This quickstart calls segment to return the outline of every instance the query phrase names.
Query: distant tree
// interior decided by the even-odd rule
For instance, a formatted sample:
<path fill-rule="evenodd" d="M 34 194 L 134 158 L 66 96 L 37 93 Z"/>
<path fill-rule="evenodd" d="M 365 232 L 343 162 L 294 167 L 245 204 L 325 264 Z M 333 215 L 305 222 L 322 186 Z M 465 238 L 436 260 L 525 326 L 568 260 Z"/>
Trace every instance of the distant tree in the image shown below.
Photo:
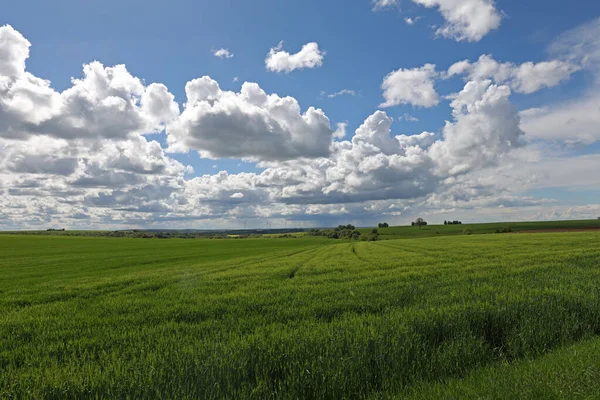
<path fill-rule="evenodd" d="M 444 225 L 447 225 L 448 223 L 449 222 L 445 220 L 444 223 Z"/>
<path fill-rule="evenodd" d="M 415 222 L 413 222 L 415 221 L 411 222 L 411 226 L 415 227 L 413 226 L 415 226 Z"/>
<path fill-rule="evenodd" d="M 415 220 L 413 227 L 415 225 L 419 227 L 420 230 L 422 226 L 426 226 L 427 224 L 427 222 L 422 218 L 417 218 L 416 222 Z"/>
<path fill-rule="evenodd" d="M 372 230 L 372 234 L 377 234 L 378 233 L 378 229 L 377 228 L 373 228 Z"/>

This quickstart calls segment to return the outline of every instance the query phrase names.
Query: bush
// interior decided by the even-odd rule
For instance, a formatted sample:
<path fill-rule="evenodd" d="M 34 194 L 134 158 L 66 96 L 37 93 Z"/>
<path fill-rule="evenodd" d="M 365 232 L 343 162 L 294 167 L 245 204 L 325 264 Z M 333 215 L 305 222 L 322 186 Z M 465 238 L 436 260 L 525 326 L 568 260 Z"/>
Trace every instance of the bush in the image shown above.
<path fill-rule="evenodd" d="M 463 234 L 467 235 L 471 235 L 472 233 L 473 232 L 469 229 L 465 229 L 464 231 L 463 229 Z"/>
<path fill-rule="evenodd" d="M 377 228 L 373 228 L 371 233 L 374 234 L 378 234 L 378 229 Z"/>

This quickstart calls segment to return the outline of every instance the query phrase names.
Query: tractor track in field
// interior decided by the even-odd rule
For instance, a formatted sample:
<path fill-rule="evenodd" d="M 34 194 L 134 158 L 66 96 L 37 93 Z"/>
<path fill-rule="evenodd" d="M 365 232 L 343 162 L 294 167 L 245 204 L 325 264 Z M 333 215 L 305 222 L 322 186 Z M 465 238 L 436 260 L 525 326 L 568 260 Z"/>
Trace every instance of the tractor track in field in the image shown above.
<path fill-rule="evenodd" d="M 211 269 L 207 272 L 211 273 L 216 273 L 225 271 L 237 268 L 242 267 L 250 266 L 256 264 L 261 264 L 279 259 L 296 255 L 306 252 L 315 251 L 320 249 L 320 247 L 316 247 L 307 249 L 295 251 L 290 253 L 281 254 L 277 254 L 272 256 L 263 258 L 255 257 L 250 260 L 237 264 L 229 265 L 215 269 Z M 312 256 L 307 260 L 310 261 L 315 256 Z M 303 262 L 306 263 L 306 261 Z"/>
<path fill-rule="evenodd" d="M 359 255 L 356 251 L 355 244 L 351 244 L 351 253 L 352 253 L 360 260 L 370 265 L 375 266 L 377 265 L 371 261 L 370 260 Z"/>
<path fill-rule="evenodd" d="M 304 260 L 300 263 L 297 264 L 288 274 L 288 278 L 291 279 L 295 278 L 295 277 L 299 270 L 312 260 L 315 258 L 315 254 L 313 254 L 305 260 Z M 320 247 L 316 247 L 318 248 L 309 249 L 300 252 L 294 253 L 297 254 L 310 250 L 314 250 L 316 252 L 322 248 Z"/>

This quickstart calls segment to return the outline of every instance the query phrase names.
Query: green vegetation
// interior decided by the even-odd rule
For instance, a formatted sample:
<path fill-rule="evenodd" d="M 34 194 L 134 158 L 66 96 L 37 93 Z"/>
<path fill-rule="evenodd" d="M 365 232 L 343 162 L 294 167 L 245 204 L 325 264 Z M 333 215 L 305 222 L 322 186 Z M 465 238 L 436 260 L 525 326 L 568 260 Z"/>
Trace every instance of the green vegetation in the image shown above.
<path fill-rule="evenodd" d="M 331 239 L 349 239 L 356 240 L 360 239 L 362 232 L 353 225 L 349 224 L 347 225 L 340 225 L 333 229 L 326 229 L 322 230 L 316 229 L 310 229 L 306 232 L 306 236 L 318 236 L 327 237 Z"/>
<path fill-rule="evenodd" d="M 484 368 L 468 375 L 465 379 L 452 379 L 445 383 L 429 385 L 420 385 L 408 396 L 399 397 L 417 400 L 426 399 L 487 399 L 491 400 L 518 399 L 529 399 L 533 400 L 544 399 L 597 399 L 600 393 L 600 339 L 595 339 L 563 348 L 550 354 L 537 359 L 518 362 L 511 365 L 506 363 L 499 366 Z"/>
<path fill-rule="evenodd" d="M 378 229 L 379 236 L 378 240 L 414 238 L 453 235 L 464 235 L 466 230 L 474 234 L 515 233 L 528 231 L 545 230 L 591 229 L 600 229 L 600 220 L 583 220 L 581 221 L 552 221 L 530 222 L 515 222 L 472 224 L 427 225 L 419 227 L 415 226 L 400 226 Z M 371 228 L 361 228 L 360 231 L 364 234 L 370 232 Z"/>
<path fill-rule="evenodd" d="M 290 230 L 282 229 L 274 229 L 268 230 L 269 234 L 264 234 L 265 230 L 160 230 L 118 230 L 114 231 L 84 230 L 46 229 L 48 230 L 26 231 L 8 231 L 0 232 L 0 234 L 47 236 L 84 236 L 97 237 L 159 239 L 241 239 L 264 237 L 276 237 L 286 235 L 290 236 Z M 295 234 L 298 232 L 291 232 Z"/>
<path fill-rule="evenodd" d="M 561 393 L 564 398 L 576 398 L 599 388 L 583 375 L 568 383 L 578 372 L 598 374 L 598 362 L 583 352 L 598 352 L 598 341 L 583 342 L 582 353 L 574 355 L 568 346 L 600 335 L 600 232 L 478 235 L 477 225 L 446 226 L 460 236 L 370 242 L 326 240 L 320 237 L 232 240 L 149 240 L 114 238 L 0 235 L 0 398 L 229 398 L 262 399 L 325 398 L 330 399 L 427 397 L 454 398 L 463 391 L 474 398 L 517 398 L 516 389 L 532 381 L 538 385 L 525 395 Z M 444 228 L 427 226 L 412 232 Z M 473 230 L 473 236 L 464 236 L 463 229 Z M 499 225 L 487 224 L 492 234 Z M 522 225 L 509 225 L 515 231 Z"/>

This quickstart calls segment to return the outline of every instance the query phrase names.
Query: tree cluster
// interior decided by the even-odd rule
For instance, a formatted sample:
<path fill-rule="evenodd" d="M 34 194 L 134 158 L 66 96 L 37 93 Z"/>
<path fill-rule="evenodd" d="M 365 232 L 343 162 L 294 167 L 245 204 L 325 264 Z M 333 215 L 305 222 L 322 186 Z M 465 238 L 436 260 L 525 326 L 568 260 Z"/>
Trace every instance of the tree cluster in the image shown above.
<path fill-rule="evenodd" d="M 309 236 L 325 236 L 332 239 L 352 239 L 357 240 L 361 237 L 361 232 L 357 230 L 355 226 L 349 224 L 347 225 L 340 225 L 334 229 L 318 230 L 320 229 L 312 229 L 308 230 L 306 234 Z"/>
<path fill-rule="evenodd" d="M 410 224 L 412 225 L 410 226 L 418 226 L 420 230 L 422 226 L 426 226 L 428 223 L 422 218 L 418 218 Z"/>
<path fill-rule="evenodd" d="M 385 222 L 381 223 L 379 223 L 378 226 L 380 228 L 388 228 L 389 226 L 389 224 Z"/>
<path fill-rule="evenodd" d="M 456 221 L 444 221 L 444 225 L 461 225 L 462 223 L 462 221 L 458 221 L 454 220 Z"/>

